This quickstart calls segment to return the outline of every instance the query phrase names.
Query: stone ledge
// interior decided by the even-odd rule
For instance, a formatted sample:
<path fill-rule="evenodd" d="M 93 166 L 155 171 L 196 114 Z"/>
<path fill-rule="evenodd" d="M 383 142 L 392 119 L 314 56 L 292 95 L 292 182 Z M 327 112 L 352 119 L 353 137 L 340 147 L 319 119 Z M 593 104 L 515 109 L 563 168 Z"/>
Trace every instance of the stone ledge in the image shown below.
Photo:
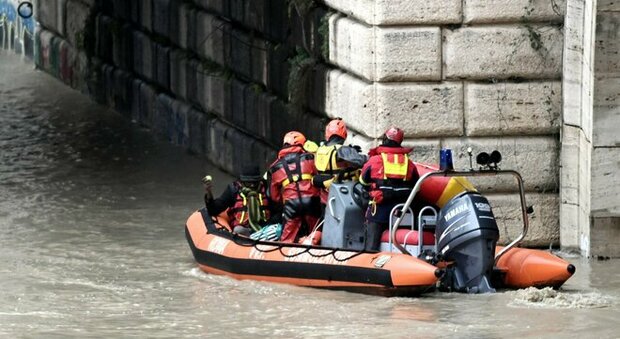
<path fill-rule="evenodd" d="M 330 53 L 329 58 L 331 62 L 360 76 L 370 81 L 441 80 L 441 32 L 439 27 L 384 27 L 368 26 L 341 15 L 332 15 L 329 19 L 329 49 Z"/>
<path fill-rule="evenodd" d="M 350 16 L 354 17 L 363 22 L 370 25 L 408 25 L 431 24 L 453 24 L 460 23 L 462 19 L 462 0 L 456 0 L 428 1 L 420 0 L 326 0 L 323 2 L 328 6 Z"/>
<path fill-rule="evenodd" d="M 538 79 L 560 79 L 562 69 L 563 33 L 559 27 L 535 25 L 530 26 L 514 25 L 481 27 L 466 27 L 453 30 L 443 29 L 444 43 L 444 78 L 449 79 L 502 79 L 515 78 Z"/>
<path fill-rule="evenodd" d="M 562 107 L 562 85 L 560 81 L 546 82 L 507 83 L 484 84 L 465 83 L 465 129 L 468 136 L 537 135 L 559 133 L 560 118 Z"/>
<path fill-rule="evenodd" d="M 495 0 L 491 1 L 487 0 L 466 0 L 464 7 L 464 23 L 489 23 L 512 22 L 538 22 L 542 21 L 549 22 L 562 22 L 566 9 L 566 0 L 558 0 L 554 1 L 544 0 Z"/>
<path fill-rule="evenodd" d="M 442 147 L 452 148 L 455 168 L 462 169 L 469 168 L 469 159 L 466 148 L 471 147 L 475 155 L 483 151 L 488 153 L 494 150 L 502 152 L 503 159 L 499 166 L 503 169 L 512 169 L 520 172 L 523 178 L 526 191 L 543 193 L 548 192 L 556 192 L 560 187 L 558 178 L 559 166 L 559 143 L 556 137 L 551 136 L 547 137 L 506 137 L 484 138 L 451 138 L 442 140 Z M 515 179 L 510 176 L 478 178 L 470 180 L 483 192 L 516 192 L 518 188 Z M 476 166 L 474 157 L 474 166 Z"/>

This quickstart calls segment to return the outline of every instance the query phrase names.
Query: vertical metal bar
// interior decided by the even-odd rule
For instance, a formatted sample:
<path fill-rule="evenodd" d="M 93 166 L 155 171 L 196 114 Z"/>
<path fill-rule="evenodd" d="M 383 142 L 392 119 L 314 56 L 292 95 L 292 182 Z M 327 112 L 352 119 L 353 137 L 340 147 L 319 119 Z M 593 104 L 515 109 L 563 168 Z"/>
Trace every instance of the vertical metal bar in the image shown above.
<path fill-rule="evenodd" d="M 428 210 L 432 210 L 435 217 L 435 219 L 437 219 L 438 213 L 433 206 L 426 206 L 420 210 L 418 217 L 418 256 L 422 253 L 423 247 L 423 241 L 424 237 L 423 236 L 424 226 L 422 222 L 422 218 L 424 213 Z"/>
<path fill-rule="evenodd" d="M 519 187 L 520 199 L 522 211 L 523 225 L 523 229 L 521 235 L 503 249 L 495 256 L 494 262 L 496 265 L 498 261 L 507 251 L 516 246 L 523 240 L 527 233 L 529 228 L 529 220 L 527 212 L 527 207 L 525 197 L 525 192 L 524 187 L 523 180 L 520 174 L 515 171 L 510 170 L 505 172 L 512 174 L 517 180 Z"/>
<path fill-rule="evenodd" d="M 395 247 L 399 249 L 403 254 L 412 255 L 405 248 L 395 241 L 396 237 L 396 232 L 405 214 L 405 213 L 412 203 L 416 195 L 420 191 L 423 181 L 429 177 L 437 174 L 438 173 L 445 173 L 443 172 L 430 172 L 420 177 L 416 183 L 403 207 L 402 206 L 401 212 L 393 226 L 392 231 L 390 235 L 390 238 Z"/>

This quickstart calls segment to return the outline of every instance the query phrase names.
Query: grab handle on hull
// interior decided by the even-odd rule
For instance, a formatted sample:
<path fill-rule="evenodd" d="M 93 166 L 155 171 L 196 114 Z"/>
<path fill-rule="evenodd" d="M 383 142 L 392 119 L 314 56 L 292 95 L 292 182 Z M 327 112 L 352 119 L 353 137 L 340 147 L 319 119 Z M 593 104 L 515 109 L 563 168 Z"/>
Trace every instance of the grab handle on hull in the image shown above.
<path fill-rule="evenodd" d="M 394 224 L 390 235 L 390 239 L 396 248 L 398 248 L 403 254 L 412 255 L 406 249 L 397 242 L 394 241 L 398 227 L 402 221 L 405 212 L 411 205 L 415 197 L 420 190 L 422 185 L 425 180 L 431 177 L 480 177 L 485 176 L 508 175 L 515 177 L 518 182 L 523 222 L 523 229 L 521 234 L 495 256 L 495 263 L 509 250 L 519 244 L 527 234 L 529 226 L 529 222 L 523 180 L 521 176 L 517 171 L 511 170 L 481 170 L 477 171 L 436 171 L 427 173 L 421 176 L 412 190 L 406 202 L 403 204 L 401 212 Z"/>

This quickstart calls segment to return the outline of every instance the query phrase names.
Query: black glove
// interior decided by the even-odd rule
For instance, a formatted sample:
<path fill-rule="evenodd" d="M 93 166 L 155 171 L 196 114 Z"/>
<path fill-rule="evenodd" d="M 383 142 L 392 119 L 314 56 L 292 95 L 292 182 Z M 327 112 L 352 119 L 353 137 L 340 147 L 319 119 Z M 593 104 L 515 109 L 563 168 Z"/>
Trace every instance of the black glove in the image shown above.
<path fill-rule="evenodd" d="M 350 145 L 349 147 L 353 148 L 354 149 L 359 153 L 363 152 L 362 151 L 362 148 L 358 145 Z"/>
<path fill-rule="evenodd" d="M 332 176 L 327 175 L 323 174 L 319 174 L 314 176 L 313 177 L 312 182 L 313 186 L 320 188 L 325 188 L 325 186 L 324 182 L 327 180 L 332 179 Z"/>

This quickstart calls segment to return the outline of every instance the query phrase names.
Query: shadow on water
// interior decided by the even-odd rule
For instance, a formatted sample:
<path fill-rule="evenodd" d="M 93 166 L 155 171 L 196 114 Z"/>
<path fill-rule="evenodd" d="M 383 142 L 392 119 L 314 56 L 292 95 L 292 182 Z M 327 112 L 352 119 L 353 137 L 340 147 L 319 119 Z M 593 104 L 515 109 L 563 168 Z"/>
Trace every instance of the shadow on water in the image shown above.
<path fill-rule="evenodd" d="M 188 215 L 202 204 L 202 190 L 199 180 L 206 173 L 214 174 L 217 192 L 221 190 L 230 178 L 197 156 L 190 156 L 176 148 L 157 141 L 150 134 L 25 64 L 18 58 L 0 53 L 0 251 L 0 337 L 48 337 L 52 336 L 137 337 L 414 337 L 432 338 L 455 337 L 495 338 L 508 336 L 563 337 L 578 335 L 608 337 L 616 336 L 620 293 L 620 268 L 617 261 L 598 262 L 576 259 L 577 273 L 561 291 L 516 291 L 474 296 L 456 294 L 434 293 L 418 298 L 386 298 L 230 279 L 206 274 L 196 268 L 184 239 L 183 224 Z"/>

